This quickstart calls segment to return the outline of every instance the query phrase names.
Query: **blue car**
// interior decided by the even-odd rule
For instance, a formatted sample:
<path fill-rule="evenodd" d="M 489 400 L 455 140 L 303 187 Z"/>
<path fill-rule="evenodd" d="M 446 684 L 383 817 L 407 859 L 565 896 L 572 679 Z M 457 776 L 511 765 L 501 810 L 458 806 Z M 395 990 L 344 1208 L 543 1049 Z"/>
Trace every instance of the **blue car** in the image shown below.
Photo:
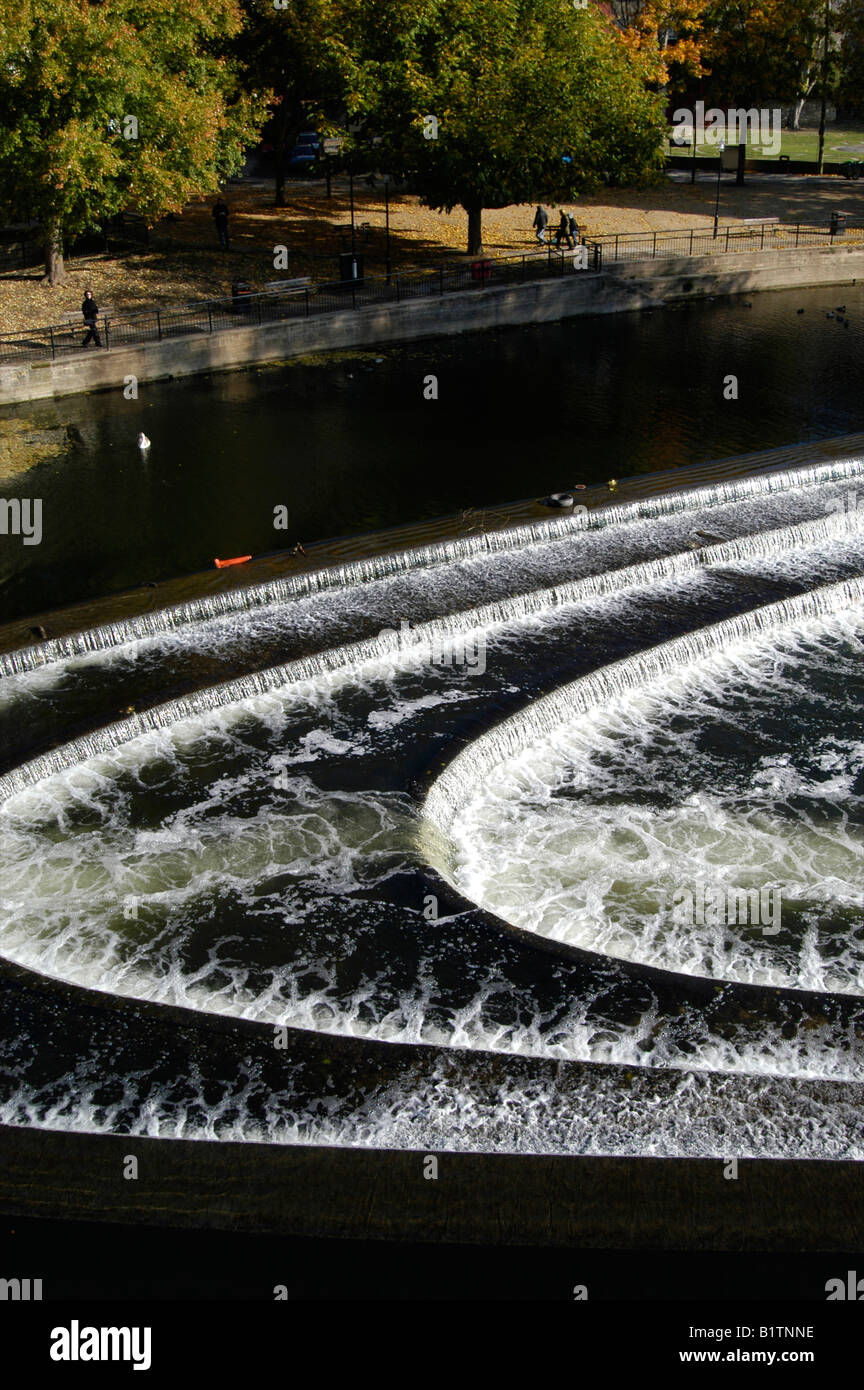
<path fill-rule="evenodd" d="M 288 157 L 287 166 L 289 170 L 300 173 L 309 172 L 315 164 L 320 150 L 320 141 L 316 131 L 302 132 L 301 133 Z"/>

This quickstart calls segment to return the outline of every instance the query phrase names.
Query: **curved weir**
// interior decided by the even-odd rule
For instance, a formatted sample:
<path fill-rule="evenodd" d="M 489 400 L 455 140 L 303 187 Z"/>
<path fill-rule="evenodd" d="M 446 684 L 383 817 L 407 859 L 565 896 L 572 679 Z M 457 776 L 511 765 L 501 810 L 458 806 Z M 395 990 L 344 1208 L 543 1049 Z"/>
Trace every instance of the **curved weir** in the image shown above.
<path fill-rule="evenodd" d="M 217 618 L 315 594 L 340 591 L 421 569 L 448 565 L 462 559 L 517 550 L 527 545 L 558 539 L 578 532 L 619 527 L 645 519 L 669 516 L 859 477 L 864 471 L 864 459 L 851 457 L 809 467 L 723 481 L 620 504 L 570 514 L 486 534 L 458 538 L 360 560 L 215 595 L 0 655 L 0 675 L 15 675 L 75 656 L 105 650 Z"/>
<path fill-rule="evenodd" d="M 447 837 L 455 820 L 473 790 L 497 765 L 520 754 L 530 743 L 554 733 L 561 723 L 626 694 L 639 690 L 736 643 L 754 641 L 783 628 L 836 613 L 864 602 L 864 579 L 854 579 L 823 587 L 774 604 L 761 606 L 737 617 L 673 640 L 605 667 L 543 698 L 480 737 L 456 757 L 430 788 L 424 806 L 424 817 Z"/>
<path fill-rule="evenodd" d="M 864 996 L 861 869 L 864 862 L 860 664 L 864 580 L 837 583 L 748 613 L 626 659 L 559 690 L 482 736 L 451 763 L 427 794 L 425 843 L 434 863 L 468 897 L 520 927 L 565 943 L 664 969 L 726 980 Z"/>
<path fill-rule="evenodd" d="M 616 954 L 614 941 L 569 940 L 508 915 L 504 901 L 477 907 L 457 863 L 471 841 L 449 842 L 482 790 L 496 792 L 502 766 L 571 722 L 634 696 L 647 728 L 645 692 L 653 682 L 661 693 L 698 665 L 752 649 L 770 670 L 777 639 L 859 611 L 864 590 L 864 511 L 815 516 L 800 520 L 726 540 L 662 536 L 676 551 L 629 563 L 591 573 L 537 566 L 535 588 L 497 599 L 459 609 L 300 657 L 177 697 L 65 743 L 0 776 L 0 950 L 19 972 L 6 989 L 8 965 L 0 964 L 10 1023 L 0 1114 L 8 1124 L 245 1141 L 534 1153 L 864 1155 L 859 1109 L 864 1010 L 851 968 L 829 979 L 724 975 L 689 958 Z M 198 623 L 408 571 L 575 537 L 586 527 L 567 516 L 494 536 L 476 537 L 243 590 L 12 655 L 10 670 L 39 673 L 37 666 Z M 723 484 L 589 513 L 589 530 L 803 490 L 819 505 L 819 486 L 858 476 L 864 465 L 859 459 Z M 625 793 L 611 778 L 597 780 L 591 813 L 598 825 Z M 65 1040 L 55 1056 L 30 1044 L 48 1029 Z M 650 552 L 651 535 L 614 552 L 614 561 Z M 273 1052 L 273 1025 L 288 1029 L 288 1052 Z M 62 711 L 68 692 L 62 680 L 50 694 Z M 424 800 L 417 789 L 446 760 Z M 770 775 L 792 777 L 776 757 Z M 482 668 L 460 658 L 483 650 Z"/>
<path fill-rule="evenodd" d="M 449 643 L 477 632 L 515 624 L 555 610 L 693 574 L 718 566 L 771 558 L 823 543 L 864 536 L 864 511 L 854 511 L 717 544 L 705 546 L 522 595 L 461 612 L 410 628 L 385 630 L 378 637 L 325 652 L 207 689 L 106 727 L 36 759 L 0 777 L 0 801 L 44 778 L 145 733 L 279 688 L 341 673 L 349 677 L 362 666 L 392 660 L 409 664 L 442 658 Z"/>

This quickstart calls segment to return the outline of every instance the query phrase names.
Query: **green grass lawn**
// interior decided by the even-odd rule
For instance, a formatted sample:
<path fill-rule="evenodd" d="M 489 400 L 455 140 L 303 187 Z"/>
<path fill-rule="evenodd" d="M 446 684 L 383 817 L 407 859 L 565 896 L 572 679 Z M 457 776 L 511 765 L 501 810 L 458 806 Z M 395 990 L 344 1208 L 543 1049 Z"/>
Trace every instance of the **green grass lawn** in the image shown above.
<path fill-rule="evenodd" d="M 809 127 L 798 131 L 783 129 L 780 151 L 776 154 L 763 151 L 748 140 L 748 157 L 756 159 L 763 158 L 779 159 L 780 155 L 788 156 L 790 160 L 811 160 L 815 163 L 818 158 L 818 127 Z M 848 160 L 864 160 L 864 122 L 851 126 L 826 126 L 824 156 L 825 162 L 842 163 Z M 706 144 L 697 149 L 697 158 L 717 159 L 717 148 Z M 684 147 L 677 151 L 667 144 L 668 154 L 679 153 L 684 155 L 693 152 Z M 674 129 L 670 126 L 668 136 L 672 135 Z"/>

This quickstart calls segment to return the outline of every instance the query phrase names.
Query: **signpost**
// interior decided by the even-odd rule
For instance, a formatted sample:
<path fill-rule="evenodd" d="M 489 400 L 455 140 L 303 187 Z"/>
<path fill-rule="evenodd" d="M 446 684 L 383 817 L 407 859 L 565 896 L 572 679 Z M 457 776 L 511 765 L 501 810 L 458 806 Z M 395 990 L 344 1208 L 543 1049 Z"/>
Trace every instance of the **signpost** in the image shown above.
<path fill-rule="evenodd" d="M 325 160 L 326 182 L 326 194 L 329 199 L 331 195 L 331 183 L 332 173 L 331 158 L 341 152 L 345 141 L 340 137 L 327 137 L 320 143 Z"/>

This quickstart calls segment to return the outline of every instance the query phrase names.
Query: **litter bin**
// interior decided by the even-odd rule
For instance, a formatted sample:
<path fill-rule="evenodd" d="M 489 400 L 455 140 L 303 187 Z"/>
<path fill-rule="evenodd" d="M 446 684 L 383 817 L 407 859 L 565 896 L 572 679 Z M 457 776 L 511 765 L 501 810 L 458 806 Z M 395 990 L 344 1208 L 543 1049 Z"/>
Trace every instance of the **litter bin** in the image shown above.
<path fill-rule="evenodd" d="M 339 254 L 340 281 L 344 282 L 363 281 L 364 277 L 364 258 L 362 254 L 347 252 Z"/>
<path fill-rule="evenodd" d="M 846 228 L 847 214 L 840 212 L 832 212 L 830 229 L 832 238 L 845 236 Z"/>
<path fill-rule="evenodd" d="M 239 281 L 232 283 L 232 309 L 234 313 L 247 313 L 251 312 L 252 288 L 248 282 Z"/>

